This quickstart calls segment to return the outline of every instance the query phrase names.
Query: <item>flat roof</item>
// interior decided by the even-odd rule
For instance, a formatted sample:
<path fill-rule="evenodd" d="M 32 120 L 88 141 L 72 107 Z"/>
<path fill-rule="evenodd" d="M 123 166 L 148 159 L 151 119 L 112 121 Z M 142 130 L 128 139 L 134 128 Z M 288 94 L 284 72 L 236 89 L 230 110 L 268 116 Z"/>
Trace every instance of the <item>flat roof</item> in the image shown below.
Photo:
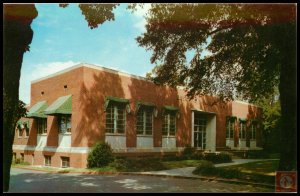
<path fill-rule="evenodd" d="M 123 72 L 109 68 L 104 67 L 102 66 L 85 63 L 81 63 L 76 65 L 75 65 L 71 67 L 65 69 L 41 78 L 34 80 L 31 81 L 31 83 L 35 83 L 51 78 L 68 72 L 75 69 L 82 67 L 86 67 L 98 70 L 104 71 L 110 73 L 116 74 L 122 76 L 128 77 L 130 78 L 134 78 L 150 82 L 152 82 L 144 77 L 131 74 Z"/>

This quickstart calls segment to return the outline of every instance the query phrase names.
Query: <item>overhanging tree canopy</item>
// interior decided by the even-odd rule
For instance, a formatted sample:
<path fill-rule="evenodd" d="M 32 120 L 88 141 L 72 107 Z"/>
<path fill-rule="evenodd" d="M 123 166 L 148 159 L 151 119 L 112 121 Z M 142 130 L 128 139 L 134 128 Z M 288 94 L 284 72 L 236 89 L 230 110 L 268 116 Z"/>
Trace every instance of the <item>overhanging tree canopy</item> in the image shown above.
<path fill-rule="evenodd" d="M 222 99 L 231 100 L 237 97 L 252 101 L 256 99 L 273 93 L 275 85 L 279 85 L 282 118 L 281 145 L 284 146 L 281 153 L 280 170 L 296 170 L 296 62 L 296 4 L 153 4 L 147 17 L 146 32 L 137 38 L 138 43 L 147 49 L 153 51 L 151 62 L 157 64 L 152 73 L 152 78 L 155 82 L 168 84 L 173 86 L 180 85 L 185 86 L 189 96 L 200 95 L 216 95 Z M 205 44 L 212 55 L 200 58 Z M 192 54 L 192 59 L 187 62 L 186 53 Z M 207 43 L 210 38 L 211 42 Z"/>

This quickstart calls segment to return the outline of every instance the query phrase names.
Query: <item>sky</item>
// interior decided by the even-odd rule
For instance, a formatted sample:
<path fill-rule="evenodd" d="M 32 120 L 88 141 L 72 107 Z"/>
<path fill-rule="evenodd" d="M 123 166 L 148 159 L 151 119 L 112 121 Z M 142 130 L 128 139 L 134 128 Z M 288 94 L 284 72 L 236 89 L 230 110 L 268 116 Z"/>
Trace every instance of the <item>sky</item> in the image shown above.
<path fill-rule="evenodd" d="M 59 7 L 58 4 L 35 4 L 39 15 L 32 22 L 31 27 L 34 33 L 32 41 L 30 45 L 30 51 L 24 54 L 21 73 L 19 93 L 20 99 L 27 104 L 30 104 L 30 87 L 31 81 L 54 73 L 80 63 L 87 63 L 101 66 L 140 76 L 145 76 L 147 72 L 151 71 L 155 64 L 150 64 L 151 51 L 146 51 L 144 47 L 139 47 L 135 39 L 145 31 L 145 27 L 146 21 L 144 16 L 150 6 L 146 4 L 143 9 L 139 9 L 133 13 L 126 9 L 127 4 L 122 4 L 114 9 L 115 21 L 108 21 L 94 29 L 90 29 L 77 4 L 70 4 L 65 8 Z"/>

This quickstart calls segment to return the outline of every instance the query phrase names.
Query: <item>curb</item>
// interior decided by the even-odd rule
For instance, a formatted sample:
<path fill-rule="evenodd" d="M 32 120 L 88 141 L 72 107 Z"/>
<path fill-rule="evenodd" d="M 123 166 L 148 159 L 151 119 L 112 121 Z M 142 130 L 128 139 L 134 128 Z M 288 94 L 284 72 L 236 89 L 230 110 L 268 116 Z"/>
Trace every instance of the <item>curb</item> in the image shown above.
<path fill-rule="evenodd" d="M 34 168 L 18 167 L 20 166 L 14 167 L 15 168 L 30 170 L 37 171 L 42 171 L 47 173 L 58 174 L 73 174 L 92 175 L 124 175 L 151 176 L 157 177 L 172 178 L 191 179 L 196 180 L 215 181 L 229 183 L 236 184 L 240 184 L 257 186 L 270 188 L 274 188 L 275 191 L 275 185 L 259 183 L 250 182 L 248 181 L 244 181 L 233 179 L 215 178 L 199 176 L 185 176 L 173 175 L 157 174 L 145 173 L 125 172 L 92 172 L 94 171 L 86 172 L 67 172 L 51 171 L 47 171 L 40 169 Z"/>

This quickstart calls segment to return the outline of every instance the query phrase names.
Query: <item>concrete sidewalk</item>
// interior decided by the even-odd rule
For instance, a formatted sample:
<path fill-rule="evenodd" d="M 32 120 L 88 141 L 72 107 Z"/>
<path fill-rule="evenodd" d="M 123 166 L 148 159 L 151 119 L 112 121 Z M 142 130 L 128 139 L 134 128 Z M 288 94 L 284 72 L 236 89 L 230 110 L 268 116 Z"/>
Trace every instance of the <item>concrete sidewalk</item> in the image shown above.
<path fill-rule="evenodd" d="M 140 172 L 133 172 L 131 173 L 148 174 L 159 175 L 176 176 L 195 177 L 199 177 L 199 175 L 195 175 L 192 173 L 193 171 L 196 167 L 184 167 L 186 168 L 181 168 L 166 170 L 158 171 Z M 215 167 L 221 167 L 226 166 L 237 165 L 252 162 L 264 161 L 273 160 L 278 160 L 276 159 L 234 159 L 233 162 L 229 163 L 227 163 L 215 164 Z"/>
<path fill-rule="evenodd" d="M 274 187 L 273 185 L 258 183 L 252 183 L 247 181 L 243 181 L 235 179 L 224 179 L 213 177 L 207 177 L 198 175 L 194 175 L 192 172 L 194 171 L 196 167 L 184 167 L 186 168 L 181 168 L 166 170 L 159 171 L 139 172 L 122 172 L 125 174 L 144 175 L 157 176 L 184 178 L 201 179 L 203 180 L 214 181 L 229 182 L 241 184 L 249 184 L 261 186 Z M 237 165 L 252 162 L 264 161 L 273 160 L 279 160 L 277 159 L 234 159 L 232 163 L 227 163 L 215 164 L 215 167 L 221 167 L 226 166 Z"/>

